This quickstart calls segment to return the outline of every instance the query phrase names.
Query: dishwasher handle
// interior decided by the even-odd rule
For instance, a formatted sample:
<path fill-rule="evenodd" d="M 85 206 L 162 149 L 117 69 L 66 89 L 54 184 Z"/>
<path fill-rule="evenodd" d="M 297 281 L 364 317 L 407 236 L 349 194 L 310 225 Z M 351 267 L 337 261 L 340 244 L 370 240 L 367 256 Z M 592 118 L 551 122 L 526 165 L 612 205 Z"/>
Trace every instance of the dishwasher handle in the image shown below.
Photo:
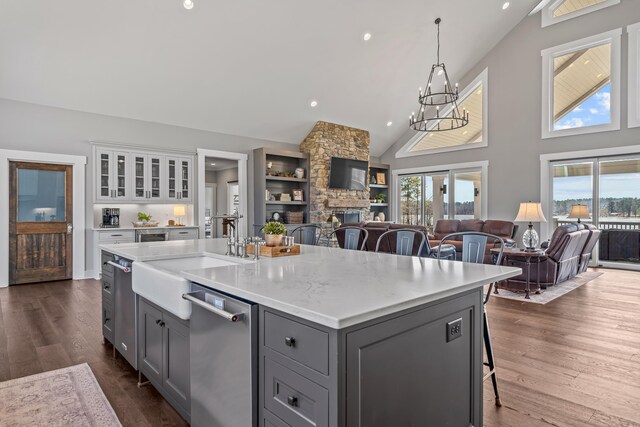
<path fill-rule="evenodd" d="M 204 293 L 201 291 L 190 293 L 186 293 L 182 295 L 182 298 L 191 302 L 192 303 L 197 305 L 205 310 L 222 317 L 227 320 L 231 322 L 236 322 L 242 319 L 244 315 L 243 313 L 230 313 L 224 310 L 216 308 L 216 307 L 208 303 L 207 303 L 196 297 L 193 295 Z"/>
<path fill-rule="evenodd" d="M 120 264 L 113 261 L 108 261 L 107 263 L 121 270 L 125 273 L 127 273 L 131 272 L 131 268 L 120 265 Z"/>

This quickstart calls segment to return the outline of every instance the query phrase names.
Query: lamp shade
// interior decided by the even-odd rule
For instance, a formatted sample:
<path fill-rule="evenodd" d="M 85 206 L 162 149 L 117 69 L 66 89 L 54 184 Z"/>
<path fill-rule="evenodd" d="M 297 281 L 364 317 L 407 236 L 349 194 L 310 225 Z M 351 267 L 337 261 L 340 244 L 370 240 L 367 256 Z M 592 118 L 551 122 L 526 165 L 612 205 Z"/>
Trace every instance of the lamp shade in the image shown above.
<path fill-rule="evenodd" d="M 588 206 L 580 204 L 575 204 L 571 206 L 571 208 L 570 212 L 568 216 L 570 218 L 583 219 L 590 218 L 591 216 L 589 211 Z"/>
<path fill-rule="evenodd" d="M 524 202 L 520 204 L 519 211 L 514 221 L 517 222 L 547 222 L 547 221 L 542 211 L 541 204 L 532 202 Z"/>
<path fill-rule="evenodd" d="M 178 217 L 185 216 L 186 214 L 186 210 L 184 206 L 180 205 L 179 206 L 175 206 L 173 211 L 174 215 L 174 216 Z"/>

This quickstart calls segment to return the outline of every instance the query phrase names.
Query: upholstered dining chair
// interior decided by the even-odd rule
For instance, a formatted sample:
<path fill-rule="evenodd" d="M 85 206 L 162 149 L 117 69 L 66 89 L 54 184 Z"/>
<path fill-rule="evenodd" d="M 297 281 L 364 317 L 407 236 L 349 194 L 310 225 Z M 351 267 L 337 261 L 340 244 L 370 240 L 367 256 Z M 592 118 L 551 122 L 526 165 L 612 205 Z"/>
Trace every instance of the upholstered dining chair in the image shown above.
<path fill-rule="evenodd" d="M 480 232 L 469 231 L 465 232 L 452 233 L 446 236 L 441 240 L 438 253 L 440 253 L 440 248 L 445 241 L 451 241 L 462 236 L 462 253 L 461 262 L 484 264 L 486 252 L 490 249 L 499 247 L 500 251 L 496 256 L 489 258 L 497 265 L 501 265 L 502 261 L 505 244 L 504 239 L 496 235 Z M 499 395 L 493 350 L 490 335 L 486 306 L 490 297 L 495 284 L 491 282 L 483 300 L 483 339 L 487 356 L 487 362 L 483 364 L 489 367 L 489 372 L 483 376 L 483 381 L 491 377 L 494 390 L 496 406 L 502 406 Z"/>
<path fill-rule="evenodd" d="M 385 252 L 400 255 L 407 256 L 420 255 L 425 244 L 426 238 L 422 231 L 413 229 L 392 229 L 394 230 L 389 230 L 380 235 L 376 243 L 375 252 L 379 252 L 382 246 Z M 414 250 L 415 244 L 419 242 L 416 250 Z M 395 248 L 393 247 L 395 242 Z"/>
<path fill-rule="evenodd" d="M 328 237 L 327 242 L 327 246 L 329 246 L 335 236 L 340 244 L 341 238 L 343 243 L 341 246 L 343 249 L 356 250 L 364 250 L 365 248 L 369 233 L 365 228 L 354 226 L 344 226 L 333 231 Z"/>
<path fill-rule="evenodd" d="M 320 237 L 321 227 L 315 224 L 309 224 L 300 226 L 292 230 L 289 234 L 290 236 L 294 236 L 295 241 L 298 243 L 308 245 L 317 245 Z"/>

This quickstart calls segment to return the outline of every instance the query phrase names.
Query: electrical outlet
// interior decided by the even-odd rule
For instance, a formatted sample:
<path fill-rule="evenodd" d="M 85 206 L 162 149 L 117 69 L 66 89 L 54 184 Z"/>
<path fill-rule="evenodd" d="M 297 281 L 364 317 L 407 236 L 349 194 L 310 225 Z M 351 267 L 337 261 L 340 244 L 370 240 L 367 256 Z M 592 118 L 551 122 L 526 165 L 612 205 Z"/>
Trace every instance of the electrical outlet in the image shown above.
<path fill-rule="evenodd" d="M 457 319 L 447 323 L 447 342 L 453 341 L 458 338 L 462 335 L 462 318 Z"/>

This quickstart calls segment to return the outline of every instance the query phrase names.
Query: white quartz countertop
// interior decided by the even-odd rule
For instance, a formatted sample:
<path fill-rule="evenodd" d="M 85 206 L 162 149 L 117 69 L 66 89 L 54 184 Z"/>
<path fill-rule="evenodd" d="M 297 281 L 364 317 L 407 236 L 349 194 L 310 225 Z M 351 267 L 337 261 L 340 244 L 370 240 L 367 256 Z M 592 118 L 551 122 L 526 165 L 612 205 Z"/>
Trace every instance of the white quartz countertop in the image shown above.
<path fill-rule="evenodd" d="M 107 232 L 121 230 L 137 230 L 142 229 L 140 230 L 151 229 L 187 229 L 200 228 L 197 226 L 172 226 L 164 225 L 166 226 L 150 227 L 135 227 L 131 226 L 111 227 L 93 227 L 93 231 L 102 231 Z"/>
<path fill-rule="evenodd" d="M 258 262 L 180 272 L 186 279 L 331 328 L 340 329 L 481 287 L 486 284 L 521 274 L 520 268 L 474 264 L 370 252 L 352 251 L 335 248 L 303 246 L 301 255 L 275 258 L 261 258 Z M 100 248 L 133 261 L 143 261 L 224 254 L 226 239 L 196 240 L 107 245 L 101 245 Z"/>

